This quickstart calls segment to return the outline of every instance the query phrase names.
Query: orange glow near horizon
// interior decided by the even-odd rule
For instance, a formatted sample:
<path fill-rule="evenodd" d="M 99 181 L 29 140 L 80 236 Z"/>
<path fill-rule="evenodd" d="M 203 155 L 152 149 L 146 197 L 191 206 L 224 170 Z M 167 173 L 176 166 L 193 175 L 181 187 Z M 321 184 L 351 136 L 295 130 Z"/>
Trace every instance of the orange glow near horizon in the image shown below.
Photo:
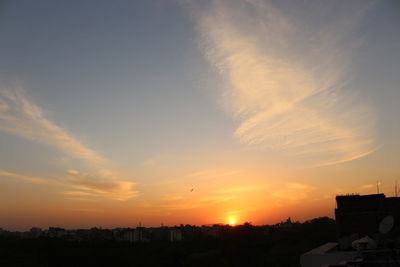
<path fill-rule="evenodd" d="M 230 226 L 235 226 L 236 224 L 236 220 L 234 218 L 230 218 L 228 221 Z"/>

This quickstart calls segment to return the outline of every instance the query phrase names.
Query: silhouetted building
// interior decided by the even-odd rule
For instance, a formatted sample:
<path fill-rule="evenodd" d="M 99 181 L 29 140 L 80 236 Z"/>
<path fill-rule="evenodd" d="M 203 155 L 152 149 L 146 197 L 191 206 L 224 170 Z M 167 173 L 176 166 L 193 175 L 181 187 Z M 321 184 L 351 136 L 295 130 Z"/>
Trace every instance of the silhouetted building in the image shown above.
<path fill-rule="evenodd" d="M 177 228 L 173 229 L 169 229 L 168 240 L 171 242 L 182 241 L 182 231 L 180 229 L 176 229 Z"/>
<path fill-rule="evenodd" d="M 0 229 L 0 236 L 5 236 L 9 234 L 9 231 L 5 230 L 1 228 Z"/>
<path fill-rule="evenodd" d="M 384 218 L 388 216 L 392 216 L 394 220 L 393 226 L 388 234 L 392 237 L 398 237 L 400 230 L 400 197 L 387 197 L 383 194 L 373 194 L 371 195 L 352 195 L 338 196 L 336 197 L 337 207 L 335 210 L 335 214 L 337 226 L 337 232 L 340 250 L 346 249 L 350 248 L 353 241 L 367 235 L 376 235 L 379 231 L 379 225 Z"/>
<path fill-rule="evenodd" d="M 361 195 L 354 195 L 336 196 L 337 207 L 335 211 L 337 230 L 338 243 L 328 243 L 301 255 L 300 262 L 302 267 L 318 267 L 323 266 L 327 267 L 348 266 L 399 266 L 400 258 L 400 197 L 387 197 L 383 194 Z"/>
<path fill-rule="evenodd" d="M 164 240 L 164 241 L 168 240 L 169 236 L 169 228 L 167 227 L 160 227 L 158 228 L 151 228 L 151 237 L 152 241 L 156 241 L 155 240 L 159 241 Z"/>
<path fill-rule="evenodd" d="M 278 223 L 276 226 L 280 228 L 292 228 L 293 226 L 293 224 L 290 217 L 284 222 Z"/>
<path fill-rule="evenodd" d="M 138 227 L 134 229 L 133 241 L 136 242 L 147 242 L 151 241 L 151 235 L 148 229 L 147 229 L 143 227 Z"/>
<path fill-rule="evenodd" d="M 32 238 L 36 238 L 42 235 L 42 233 L 43 233 L 41 229 L 36 227 L 32 227 L 30 230 L 30 237 Z"/>
<path fill-rule="evenodd" d="M 134 230 L 125 230 L 123 233 L 123 237 L 122 239 L 123 241 L 134 242 Z"/>
<path fill-rule="evenodd" d="M 47 230 L 47 234 L 49 237 L 58 238 L 63 237 L 67 233 L 65 229 L 64 228 L 54 227 L 49 227 L 48 232 Z"/>
<path fill-rule="evenodd" d="M 211 226 L 202 226 L 201 228 L 201 232 L 202 234 L 216 238 L 220 236 L 221 234 L 221 226 L 219 225 L 215 225 Z"/>

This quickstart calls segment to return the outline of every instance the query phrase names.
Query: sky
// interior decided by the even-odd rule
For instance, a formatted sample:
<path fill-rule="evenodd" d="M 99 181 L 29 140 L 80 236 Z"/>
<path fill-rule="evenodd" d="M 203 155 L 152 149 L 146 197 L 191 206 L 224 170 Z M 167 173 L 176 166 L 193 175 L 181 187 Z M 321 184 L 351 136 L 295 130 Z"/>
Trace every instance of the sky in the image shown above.
<path fill-rule="evenodd" d="M 55 226 L 68 228 L 157 226 L 164 225 L 230 223 L 273 224 L 289 218 L 301 221 L 321 216 L 334 216 L 335 196 L 342 194 L 370 194 L 379 191 L 389 196 L 395 196 L 395 184 L 400 178 L 400 119 L 400 34 L 400 4 L 397 0 L 364 1 L 169 0 L 108 1 L 104 0 L 70 1 L 5 1 L 0 2 L 0 171 L 0 228 L 13 230 Z"/>

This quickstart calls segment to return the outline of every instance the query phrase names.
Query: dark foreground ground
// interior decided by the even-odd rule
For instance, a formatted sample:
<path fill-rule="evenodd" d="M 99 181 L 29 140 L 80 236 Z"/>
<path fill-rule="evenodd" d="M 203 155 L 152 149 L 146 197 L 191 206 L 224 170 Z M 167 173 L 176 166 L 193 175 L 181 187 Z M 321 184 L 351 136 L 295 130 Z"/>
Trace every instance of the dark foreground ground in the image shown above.
<path fill-rule="evenodd" d="M 41 237 L 34 239 L 23 239 L 15 237 L 0 237 L 0 267 L 15 266 L 268 266 L 272 267 L 299 266 L 299 256 L 303 253 L 324 243 L 336 240 L 335 233 L 335 221 L 325 217 L 308 221 L 304 223 L 294 223 L 290 225 L 262 226 L 253 226 L 249 224 L 235 227 L 226 227 L 221 233 L 220 237 L 216 238 L 203 235 L 193 235 L 180 242 L 154 241 L 146 243 L 135 243 L 107 240 L 71 241 L 57 238 Z"/>

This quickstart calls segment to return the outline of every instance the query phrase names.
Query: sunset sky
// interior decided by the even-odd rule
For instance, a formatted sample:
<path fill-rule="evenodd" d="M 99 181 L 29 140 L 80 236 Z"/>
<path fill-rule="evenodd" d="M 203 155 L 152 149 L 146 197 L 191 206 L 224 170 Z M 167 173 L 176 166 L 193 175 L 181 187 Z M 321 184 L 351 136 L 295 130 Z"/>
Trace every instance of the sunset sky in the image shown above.
<path fill-rule="evenodd" d="M 400 181 L 400 4 L 398 0 L 360 1 L 163 0 L 112 1 L 108 0 L 34 1 L 10 1 L 0 2 L 0 222 L 0 229 L 25 230 L 33 226 L 45 228 L 55 226 L 70 228 L 107 227 L 136 227 L 140 222 L 145 226 L 227 223 L 233 219 L 236 223 L 273 224 L 290 217 L 302 221 L 319 216 L 333 216 L 336 195 L 350 193 L 377 193 L 377 182 L 381 192 L 393 197 L 395 181 Z"/>

